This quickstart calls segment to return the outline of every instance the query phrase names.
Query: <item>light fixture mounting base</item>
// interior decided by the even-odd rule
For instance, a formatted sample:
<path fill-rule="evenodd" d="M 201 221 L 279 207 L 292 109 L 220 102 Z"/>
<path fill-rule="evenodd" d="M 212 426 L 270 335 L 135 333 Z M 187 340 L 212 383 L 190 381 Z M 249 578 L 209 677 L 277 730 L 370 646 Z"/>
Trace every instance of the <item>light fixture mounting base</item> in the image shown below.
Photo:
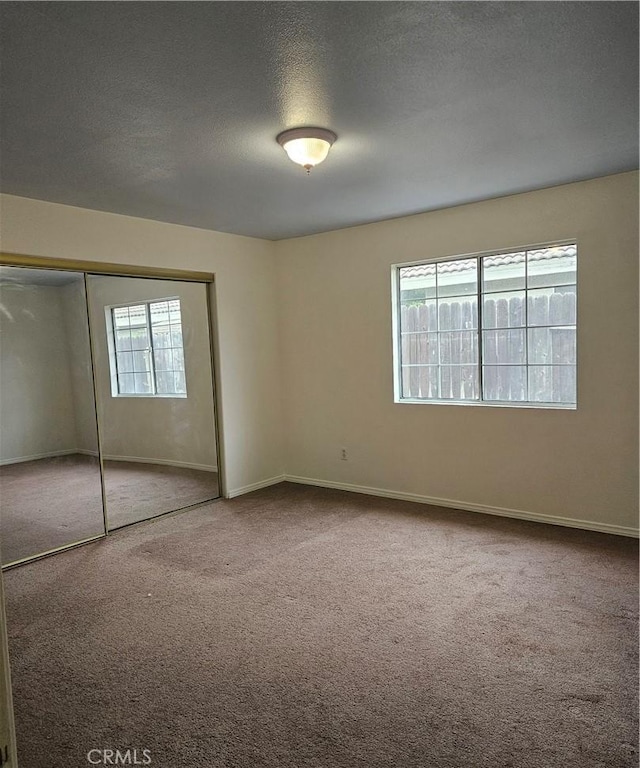
<path fill-rule="evenodd" d="M 276 141 L 282 146 L 289 141 L 297 139 L 308 138 L 320 139 L 326 141 L 331 146 L 336 141 L 337 137 L 336 133 L 328 129 L 316 127 L 299 127 L 286 130 L 282 132 L 276 137 Z"/>

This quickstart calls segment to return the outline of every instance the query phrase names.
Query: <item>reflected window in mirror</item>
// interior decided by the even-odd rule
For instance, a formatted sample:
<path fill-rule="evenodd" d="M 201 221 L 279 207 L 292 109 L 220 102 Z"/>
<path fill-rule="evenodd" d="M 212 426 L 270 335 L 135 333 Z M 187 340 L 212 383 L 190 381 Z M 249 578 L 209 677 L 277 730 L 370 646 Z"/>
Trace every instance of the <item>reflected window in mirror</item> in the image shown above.
<path fill-rule="evenodd" d="M 178 397 L 183 398 L 187 397 L 180 301 L 177 297 L 160 300 L 107 307 L 105 313 L 109 351 L 112 396 L 117 397 Z"/>

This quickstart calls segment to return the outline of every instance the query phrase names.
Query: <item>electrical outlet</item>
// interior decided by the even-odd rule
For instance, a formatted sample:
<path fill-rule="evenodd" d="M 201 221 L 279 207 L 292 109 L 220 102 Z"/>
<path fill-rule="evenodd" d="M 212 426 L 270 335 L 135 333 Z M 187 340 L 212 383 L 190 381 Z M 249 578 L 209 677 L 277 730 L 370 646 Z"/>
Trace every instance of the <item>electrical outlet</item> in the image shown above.
<path fill-rule="evenodd" d="M 348 460 L 348 455 L 347 450 L 346 448 L 342 448 L 340 451 L 340 459 L 344 461 Z"/>

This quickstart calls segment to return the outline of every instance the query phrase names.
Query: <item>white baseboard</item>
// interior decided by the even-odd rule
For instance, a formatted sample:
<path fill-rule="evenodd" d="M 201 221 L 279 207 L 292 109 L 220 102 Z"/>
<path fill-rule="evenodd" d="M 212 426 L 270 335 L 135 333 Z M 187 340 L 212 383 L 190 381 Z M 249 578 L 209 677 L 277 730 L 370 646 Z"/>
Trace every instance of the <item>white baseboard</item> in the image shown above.
<path fill-rule="evenodd" d="M 286 478 L 285 475 L 279 475 L 248 485 L 228 491 L 225 498 L 232 498 L 283 482 Z"/>
<path fill-rule="evenodd" d="M 610 524 L 542 514 L 512 509 L 477 504 L 456 500 L 439 498 L 343 483 L 290 475 L 285 475 L 284 480 L 290 482 L 335 489 L 381 497 L 415 502 L 430 505 L 530 521 L 588 530 L 630 537 L 638 538 L 639 530 L 635 528 Z"/>
<path fill-rule="evenodd" d="M 193 469 L 210 472 L 216 472 L 218 471 L 216 466 L 177 461 L 151 458 L 135 457 L 115 455 L 104 455 L 103 460 L 146 464 L 150 464 Z"/>
<path fill-rule="evenodd" d="M 159 465 L 193 469 L 210 472 L 218 472 L 217 467 L 215 466 L 169 460 L 122 456 L 110 455 L 102 457 L 106 460 Z M 15 464 L 42 459 L 68 455 L 78 454 L 97 457 L 99 452 L 86 449 L 74 449 L 76 448 L 58 451 L 0 460 L 0 466 Z"/>
<path fill-rule="evenodd" d="M 26 456 L 17 457 L 0 460 L 0 466 L 10 465 L 13 464 L 27 462 L 41 459 L 50 458 L 78 453 L 79 452 L 75 449 L 67 449 L 58 451 L 48 452 Z"/>

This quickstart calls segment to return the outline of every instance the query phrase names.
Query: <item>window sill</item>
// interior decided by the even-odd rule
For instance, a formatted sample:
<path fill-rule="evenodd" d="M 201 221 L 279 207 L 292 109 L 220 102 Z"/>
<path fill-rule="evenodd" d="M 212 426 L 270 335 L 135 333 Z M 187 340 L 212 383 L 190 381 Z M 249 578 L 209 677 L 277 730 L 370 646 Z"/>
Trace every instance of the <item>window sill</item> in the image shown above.
<path fill-rule="evenodd" d="M 491 401 L 451 400 L 432 400 L 424 399 L 394 398 L 394 404 L 426 405 L 453 406 L 488 407 L 526 409 L 562 410 L 577 411 L 577 404 L 557 403 L 513 402 L 509 401 Z"/>
<path fill-rule="evenodd" d="M 135 393 L 127 394 L 112 393 L 112 397 L 116 399 L 126 399 L 130 398 L 135 399 L 143 398 L 150 399 L 187 399 L 187 394 L 133 394 Z"/>

